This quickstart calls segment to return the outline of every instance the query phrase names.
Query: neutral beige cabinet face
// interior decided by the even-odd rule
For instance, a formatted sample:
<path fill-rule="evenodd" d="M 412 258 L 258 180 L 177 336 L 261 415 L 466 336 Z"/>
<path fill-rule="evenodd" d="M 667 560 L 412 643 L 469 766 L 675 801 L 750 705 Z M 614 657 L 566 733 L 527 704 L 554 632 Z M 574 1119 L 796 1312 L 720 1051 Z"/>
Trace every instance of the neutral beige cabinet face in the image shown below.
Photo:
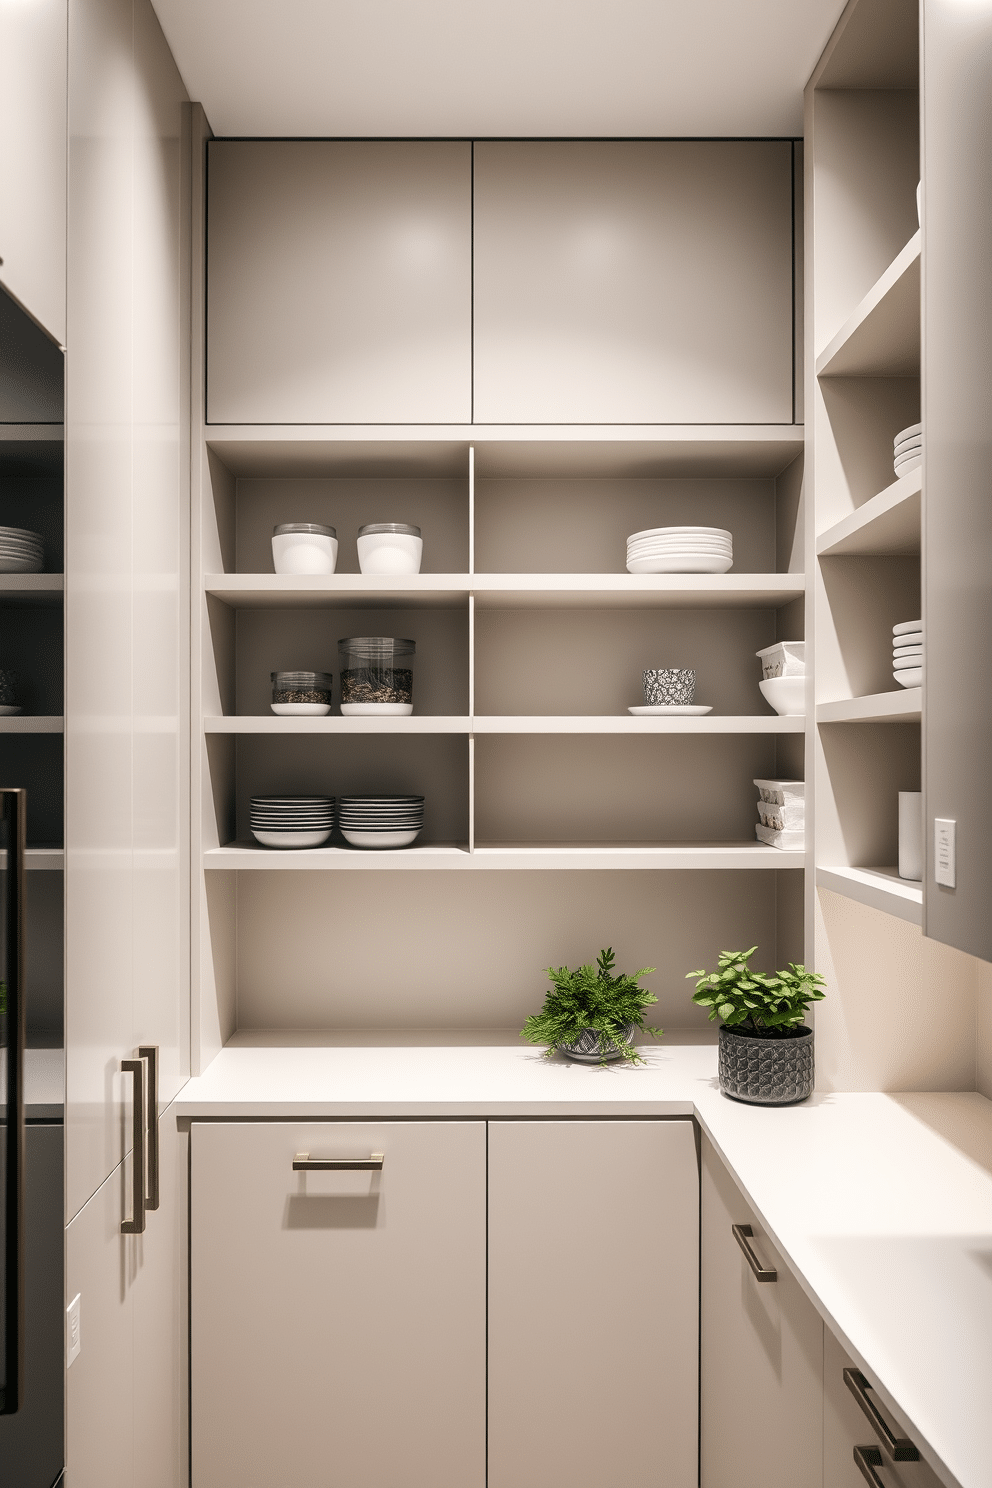
<path fill-rule="evenodd" d="M 689 1121 L 573 1121 L 489 1123 L 489 1488 L 658 1488 L 694 1488 L 697 1482 L 698 1280 L 698 1173 L 692 1125 Z"/>
<path fill-rule="evenodd" d="M 360 1123 L 193 1124 L 191 1146 L 192 1488 L 280 1488 L 291 1483 L 364 1488 L 481 1488 L 485 1481 L 485 1123 Z M 293 1173 L 293 1155 L 303 1150 L 315 1158 L 385 1156 L 381 1172 Z"/>
<path fill-rule="evenodd" d="M 477 142 L 474 153 L 474 417 L 477 422 L 585 423 L 793 422 L 793 146 L 783 141 Z"/>
<path fill-rule="evenodd" d="M 211 423 L 370 423 L 463 422 L 471 419 L 471 146 L 464 142 L 218 141 L 209 146 L 208 203 L 207 417 Z"/>
<path fill-rule="evenodd" d="M 774 1250 L 709 1141 L 702 1138 L 701 1245 L 701 1482 L 705 1488 L 819 1488 L 822 1480 L 822 1320 Z M 758 1283 L 732 1233 L 733 1224 L 750 1224 L 754 1232 L 753 1245 L 765 1268 L 777 1270 L 777 1281 Z"/>

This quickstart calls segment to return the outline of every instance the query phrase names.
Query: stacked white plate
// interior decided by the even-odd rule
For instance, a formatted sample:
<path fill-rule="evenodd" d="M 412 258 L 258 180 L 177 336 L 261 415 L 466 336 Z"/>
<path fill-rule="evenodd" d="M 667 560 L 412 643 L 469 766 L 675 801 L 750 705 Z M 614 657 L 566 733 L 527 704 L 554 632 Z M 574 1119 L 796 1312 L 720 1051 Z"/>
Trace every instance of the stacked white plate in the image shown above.
<path fill-rule="evenodd" d="M 916 687 L 922 685 L 924 657 L 924 632 L 921 619 L 898 624 L 893 627 L 893 676 L 897 683 L 905 687 Z"/>
<path fill-rule="evenodd" d="M 340 830 L 346 841 L 354 846 L 364 848 L 399 848 L 411 845 L 422 830 L 424 815 L 424 796 L 380 795 L 376 796 L 340 797 L 338 818 Z"/>
<path fill-rule="evenodd" d="M 627 538 L 627 570 L 634 574 L 663 573 L 700 573 L 725 574 L 733 565 L 732 534 L 728 530 L 709 527 L 666 527 L 643 530 Z"/>
<path fill-rule="evenodd" d="M 897 477 L 902 477 L 922 464 L 922 423 L 917 423 L 900 431 L 894 438 L 894 470 Z"/>
<path fill-rule="evenodd" d="M 26 529 L 0 526 L 0 573 L 35 573 L 43 570 L 44 560 L 44 543 L 41 535 Z"/>
<path fill-rule="evenodd" d="M 270 847 L 303 849 L 323 846 L 331 835 L 334 824 L 334 799 L 322 796 L 273 796 L 250 798 L 250 827 L 253 835 L 260 844 Z"/>

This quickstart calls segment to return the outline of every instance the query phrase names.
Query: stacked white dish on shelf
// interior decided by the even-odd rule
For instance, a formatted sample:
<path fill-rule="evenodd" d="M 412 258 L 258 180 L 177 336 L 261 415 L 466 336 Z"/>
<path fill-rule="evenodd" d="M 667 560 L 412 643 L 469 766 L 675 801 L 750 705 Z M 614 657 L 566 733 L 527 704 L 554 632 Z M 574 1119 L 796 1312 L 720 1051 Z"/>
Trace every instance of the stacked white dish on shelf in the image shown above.
<path fill-rule="evenodd" d="M 709 527 L 666 527 L 646 530 L 631 535 L 627 540 L 627 570 L 633 574 L 695 573 L 722 574 L 728 572 L 733 563 L 732 535 L 728 530 Z"/>
<path fill-rule="evenodd" d="M 407 847 L 412 844 L 422 829 L 424 817 L 424 797 L 420 795 L 379 795 L 375 796 L 340 797 L 338 818 L 340 830 L 346 841 L 353 846 L 378 849 Z"/>
<path fill-rule="evenodd" d="M 252 834 L 261 845 L 271 847 L 304 849 L 324 846 L 331 834 L 334 824 L 334 799 L 322 796 L 263 796 L 250 798 L 250 826 Z"/>
<path fill-rule="evenodd" d="M 916 687 L 922 685 L 924 658 L 924 634 L 922 619 L 900 623 L 893 627 L 893 672 L 894 680 L 903 687 Z"/>
<path fill-rule="evenodd" d="M 762 667 L 762 678 L 758 686 L 768 704 L 780 715 L 801 716 L 805 715 L 805 641 L 783 641 L 762 649 L 756 653 Z"/>
<path fill-rule="evenodd" d="M 800 850 L 804 849 L 805 817 L 805 783 L 800 781 L 755 779 L 753 783 L 759 791 L 758 808 L 759 821 L 754 828 L 759 841 L 782 850 Z"/>
<path fill-rule="evenodd" d="M 900 431 L 894 438 L 894 470 L 897 477 L 901 477 L 918 468 L 922 463 L 922 423 L 916 423 Z"/>
<path fill-rule="evenodd" d="M 44 565 L 44 542 L 41 535 L 30 530 L 13 527 L 0 526 L 0 573 L 16 574 L 41 572 Z"/>

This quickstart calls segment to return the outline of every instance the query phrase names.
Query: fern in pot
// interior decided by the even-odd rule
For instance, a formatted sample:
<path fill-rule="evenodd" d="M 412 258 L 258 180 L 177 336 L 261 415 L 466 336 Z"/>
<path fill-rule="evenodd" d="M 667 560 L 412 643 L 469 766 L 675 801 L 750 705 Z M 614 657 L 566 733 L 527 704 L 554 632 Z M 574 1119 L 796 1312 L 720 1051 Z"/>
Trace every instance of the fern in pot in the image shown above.
<path fill-rule="evenodd" d="M 719 1020 L 719 1076 L 721 1092 L 734 1099 L 753 1104 L 779 1105 L 800 1102 L 812 1093 L 814 1081 L 813 1030 L 803 1022 L 810 1003 L 823 999 L 824 978 L 793 962 L 786 969 L 771 973 L 755 972 L 748 964 L 757 947 L 745 951 L 721 952 L 716 972 L 701 970 L 687 974 L 697 982 L 692 1002 L 709 1009 L 710 1022 Z"/>
<path fill-rule="evenodd" d="M 658 1037 L 664 1030 L 644 1025 L 644 1011 L 658 1000 L 652 993 L 639 986 L 639 978 L 652 973 L 655 968 L 643 968 L 634 974 L 614 973 L 615 955 L 612 948 L 601 949 L 595 966 L 587 963 L 576 970 L 548 968 L 546 973 L 552 984 L 541 1012 L 528 1018 L 520 1034 L 533 1044 L 547 1044 L 546 1055 L 550 1057 L 557 1051 L 578 1062 L 604 1064 L 621 1059 L 633 1063 L 644 1063 L 631 1041 L 637 1028 Z"/>

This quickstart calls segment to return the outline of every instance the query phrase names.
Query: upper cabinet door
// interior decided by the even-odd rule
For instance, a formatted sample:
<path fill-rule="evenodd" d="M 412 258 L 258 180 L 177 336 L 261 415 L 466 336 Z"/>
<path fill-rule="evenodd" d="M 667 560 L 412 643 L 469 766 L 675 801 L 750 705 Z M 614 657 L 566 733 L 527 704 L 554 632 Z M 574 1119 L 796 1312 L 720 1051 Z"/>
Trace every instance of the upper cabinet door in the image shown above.
<path fill-rule="evenodd" d="M 66 184 L 67 0 L 34 0 L 29 4 L 0 4 L 0 283 L 60 346 L 66 339 Z"/>
<path fill-rule="evenodd" d="M 207 417 L 211 423 L 408 423 L 466 422 L 471 415 L 471 145 L 461 142 L 216 141 L 209 146 L 208 224 Z"/>
<path fill-rule="evenodd" d="M 516 142 L 475 144 L 474 419 L 482 423 L 791 423 L 793 419 L 793 145 L 787 141 L 661 141 L 653 142 Z"/>

